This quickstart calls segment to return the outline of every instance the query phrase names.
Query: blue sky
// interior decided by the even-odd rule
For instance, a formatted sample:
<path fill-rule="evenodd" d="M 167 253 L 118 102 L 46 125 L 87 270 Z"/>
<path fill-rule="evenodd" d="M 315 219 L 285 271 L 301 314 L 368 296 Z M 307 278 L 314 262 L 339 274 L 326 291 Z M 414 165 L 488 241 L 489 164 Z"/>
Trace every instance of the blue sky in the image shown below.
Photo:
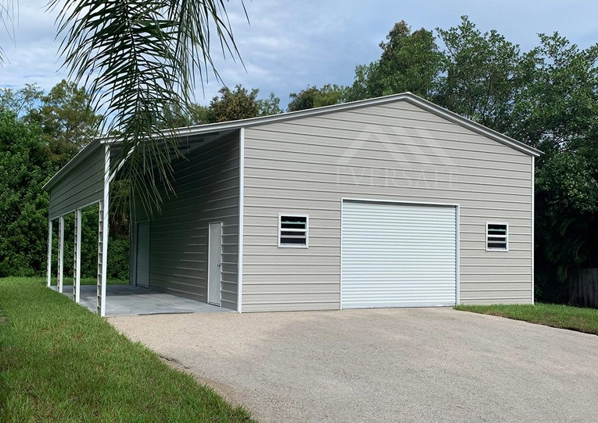
<path fill-rule="evenodd" d="M 241 84 L 249 88 L 259 88 L 262 97 L 273 91 L 280 98 L 283 105 L 287 105 L 289 93 L 299 91 L 309 85 L 320 86 L 327 83 L 348 84 L 352 83 L 355 66 L 376 60 L 380 56 L 379 42 L 383 40 L 396 21 L 404 20 L 415 29 L 422 27 L 427 29 L 446 28 L 458 25 L 462 15 L 468 15 L 481 31 L 495 29 L 509 40 L 527 51 L 537 45 L 537 34 L 557 31 L 582 48 L 598 42 L 598 3 L 587 0 L 526 0 L 483 1 L 479 0 L 421 0 L 417 2 L 390 0 L 295 0 L 254 0 L 245 2 L 250 21 L 248 25 L 239 1 L 231 0 L 228 9 L 235 37 L 245 64 L 245 70 L 239 62 L 224 59 L 214 50 L 217 67 L 225 83 L 230 86 Z M 46 0 L 20 0 L 13 38 L 5 31 L 0 31 L 0 42 L 10 61 L 0 68 L 0 87 L 19 88 L 28 83 L 36 83 L 47 90 L 66 76 L 58 55 L 59 40 L 55 39 L 55 12 L 45 10 Z M 205 105 L 223 84 L 210 77 L 203 90 L 199 85 L 195 100 Z"/>

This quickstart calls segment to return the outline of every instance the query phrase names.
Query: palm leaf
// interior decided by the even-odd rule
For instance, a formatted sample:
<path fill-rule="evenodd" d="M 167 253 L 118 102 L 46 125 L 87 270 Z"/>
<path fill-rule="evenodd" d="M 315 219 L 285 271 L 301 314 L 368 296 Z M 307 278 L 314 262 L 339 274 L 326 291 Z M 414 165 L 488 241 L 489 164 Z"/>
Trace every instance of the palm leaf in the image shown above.
<path fill-rule="evenodd" d="M 62 36 L 61 53 L 72 80 L 77 83 L 83 82 L 90 92 L 92 107 L 103 112 L 108 118 L 104 133 L 118 133 L 121 143 L 121 158 L 113 161 L 114 167 L 128 157 L 127 163 L 120 171 L 123 178 L 129 179 L 134 195 L 148 212 L 160 207 L 164 195 L 170 195 L 173 191 L 171 183 L 173 176 L 171 165 L 172 151 L 178 154 L 177 141 L 170 131 L 159 131 L 175 117 L 168 111 L 177 110 L 186 111 L 196 84 L 195 75 L 199 75 L 202 83 L 211 72 L 219 78 L 212 59 L 212 46 L 215 40 L 224 54 L 229 54 L 233 59 L 240 58 L 223 0 L 50 0 L 50 7 L 59 8 L 58 27 Z"/>
<path fill-rule="evenodd" d="M 15 0 L 0 0 L 0 25 L 8 34 L 9 38 L 14 39 L 14 27 L 15 5 Z M 1 45 L 0 47 L 0 65 L 4 64 L 7 61 L 7 57 Z"/>

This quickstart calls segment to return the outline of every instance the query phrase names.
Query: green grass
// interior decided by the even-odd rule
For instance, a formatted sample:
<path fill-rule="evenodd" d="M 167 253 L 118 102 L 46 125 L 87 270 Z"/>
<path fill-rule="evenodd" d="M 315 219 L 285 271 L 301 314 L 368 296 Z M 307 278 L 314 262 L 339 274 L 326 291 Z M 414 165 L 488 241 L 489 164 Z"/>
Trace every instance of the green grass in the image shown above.
<path fill-rule="evenodd" d="M 0 423 L 51 422 L 69 423 L 73 422 L 252 422 L 247 411 L 231 406 L 209 388 L 197 384 L 193 377 L 173 369 L 161 361 L 158 356 L 138 343 L 133 343 L 119 333 L 103 319 L 77 305 L 65 296 L 45 288 L 45 280 L 28 278 L 0 278 Z"/>
<path fill-rule="evenodd" d="M 510 318 L 553 327 L 573 330 L 586 333 L 598 335 L 598 309 L 582 308 L 560 305 L 539 303 L 535 305 L 502 305 L 480 306 L 456 306 L 455 309 L 459 310 Z"/>

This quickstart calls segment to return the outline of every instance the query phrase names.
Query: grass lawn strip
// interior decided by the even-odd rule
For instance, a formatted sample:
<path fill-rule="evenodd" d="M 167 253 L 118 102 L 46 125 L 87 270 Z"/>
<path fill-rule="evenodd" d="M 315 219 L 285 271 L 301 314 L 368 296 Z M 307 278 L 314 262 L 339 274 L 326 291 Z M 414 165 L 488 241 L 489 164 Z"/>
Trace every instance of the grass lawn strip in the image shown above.
<path fill-rule="evenodd" d="M 458 310 L 503 317 L 559 328 L 573 330 L 585 333 L 598 335 L 598 309 L 582 308 L 561 305 L 537 303 L 536 305 L 502 305 L 480 306 L 471 306 L 459 305 L 454 308 Z"/>
<path fill-rule="evenodd" d="M 0 421 L 4 423 L 51 422 L 125 422 L 129 423 L 140 422 L 252 422 L 248 412 L 239 407 L 232 407 L 211 389 L 197 384 L 193 377 L 171 368 L 160 360 L 158 356 L 140 344 L 132 342 L 119 333 L 103 319 L 91 313 L 65 296 L 45 288 L 45 280 L 28 278 L 0 278 Z"/>

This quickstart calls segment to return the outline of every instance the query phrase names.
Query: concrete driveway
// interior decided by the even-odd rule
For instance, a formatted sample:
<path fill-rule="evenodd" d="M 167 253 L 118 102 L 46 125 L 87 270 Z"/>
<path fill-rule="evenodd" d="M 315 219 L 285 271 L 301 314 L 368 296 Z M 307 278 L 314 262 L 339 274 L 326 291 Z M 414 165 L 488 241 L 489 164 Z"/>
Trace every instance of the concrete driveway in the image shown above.
<path fill-rule="evenodd" d="M 250 314 L 196 314 L 160 315 L 110 318 L 110 322 L 133 340 L 142 343 L 188 370 L 233 402 L 247 407 L 260 422 L 598 422 L 598 337 L 495 317 L 472 314 L 448 309 L 394 309 L 384 310 Z"/>

